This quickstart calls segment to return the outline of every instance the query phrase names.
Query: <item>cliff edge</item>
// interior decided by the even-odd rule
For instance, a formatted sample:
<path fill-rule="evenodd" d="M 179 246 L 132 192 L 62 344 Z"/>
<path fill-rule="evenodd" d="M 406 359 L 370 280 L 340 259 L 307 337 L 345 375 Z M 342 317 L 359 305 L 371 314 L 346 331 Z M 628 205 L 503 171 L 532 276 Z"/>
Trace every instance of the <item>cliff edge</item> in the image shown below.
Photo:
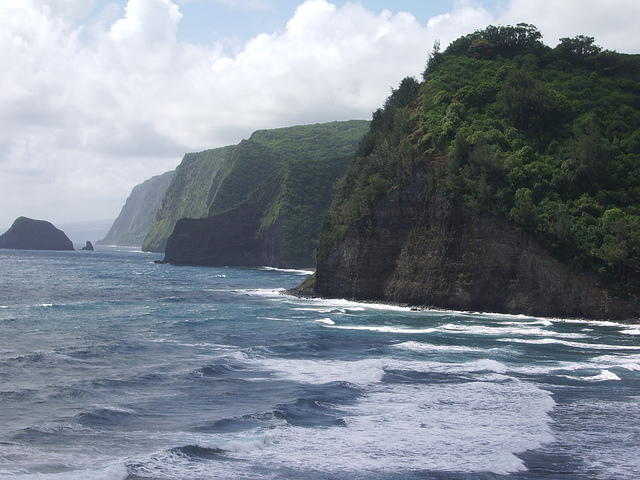
<path fill-rule="evenodd" d="M 174 170 L 153 177 L 134 187 L 116 219 L 105 237 L 96 243 L 104 245 L 141 246 L 153 222 L 160 207 L 162 200 L 174 174 Z"/>
<path fill-rule="evenodd" d="M 354 160 L 337 189 L 319 242 L 316 274 L 296 291 L 300 294 L 402 303 L 451 309 L 551 316 L 640 321 L 640 176 L 636 173 L 640 158 L 640 57 L 602 50 L 591 37 L 564 38 L 554 49 L 543 44 L 534 25 L 489 27 L 456 40 L 443 52 L 434 47 L 421 82 L 407 76 L 377 112 Z"/>
<path fill-rule="evenodd" d="M 346 170 L 361 138 L 368 131 L 369 121 L 353 120 L 255 131 L 251 136 L 234 147 L 209 181 L 208 195 L 202 196 L 210 201 L 206 218 L 183 218 L 177 221 L 165 249 L 165 263 L 186 265 L 219 265 L 255 266 L 266 265 L 284 268 L 304 268 L 315 264 L 314 255 L 324 216 L 330 205 L 334 185 Z"/>

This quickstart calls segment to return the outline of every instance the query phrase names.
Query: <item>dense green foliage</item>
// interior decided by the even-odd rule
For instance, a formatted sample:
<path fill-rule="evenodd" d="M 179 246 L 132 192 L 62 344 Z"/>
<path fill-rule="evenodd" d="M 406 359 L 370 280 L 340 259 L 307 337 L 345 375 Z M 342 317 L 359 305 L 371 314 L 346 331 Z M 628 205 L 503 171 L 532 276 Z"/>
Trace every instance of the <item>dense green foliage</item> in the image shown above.
<path fill-rule="evenodd" d="M 263 230 L 276 222 L 280 222 L 280 253 L 290 260 L 310 261 L 317 244 L 323 218 L 330 204 L 334 184 L 345 172 L 360 140 L 368 130 L 369 121 L 357 121 L 331 122 L 327 123 L 258 131 L 251 136 L 250 141 L 259 144 L 272 153 L 274 159 L 278 160 L 278 168 L 273 171 L 265 184 L 276 182 L 278 193 L 274 200 L 265 210 L 261 225 Z"/>
<path fill-rule="evenodd" d="M 233 146 L 229 146 L 200 152 L 186 154 L 178 167 L 164 196 L 155 218 L 143 243 L 143 250 L 159 251 L 163 250 L 167 239 L 173 230 L 176 222 L 181 218 L 199 218 L 207 216 L 211 200 L 210 191 L 216 177 L 233 151 Z"/>
<path fill-rule="evenodd" d="M 565 38 L 553 49 L 542 44 L 539 32 L 531 25 L 521 24 L 514 27 L 492 27 L 458 38 L 443 53 L 436 47 L 430 57 L 421 85 L 407 77 L 391 95 L 383 108 L 374 113 L 370 132 L 361 143 L 358 157 L 338 190 L 321 243 L 321 254 L 327 255 L 337 245 L 347 228 L 357 221 L 366 223 L 373 205 L 386 193 L 408 181 L 416 165 L 425 160 L 436 166 L 433 180 L 448 193 L 450 200 L 478 211 L 505 217 L 532 234 L 560 259 L 580 270 L 596 272 L 612 293 L 624 295 L 637 289 L 640 269 L 640 57 L 601 50 L 590 37 Z"/>
<path fill-rule="evenodd" d="M 257 236 L 277 223 L 280 232 L 278 249 L 282 255 L 291 260 L 309 261 L 316 246 L 322 219 L 329 205 L 334 183 L 345 171 L 359 141 L 368 130 L 369 122 L 355 120 L 257 131 L 237 145 L 185 156 L 166 195 L 156 221 L 146 240 L 154 239 L 157 245 L 169 237 L 177 220 L 184 217 L 196 218 L 208 216 L 213 217 L 238 208 L 257 198 L 264 211 Z"/>
<path fill-rule="evenodd" d="M 266 191 L 272 192 L 271 201 L 265 204 L 260 230 L 265 231 L 277 222 L 279 231 L 279 252 L 282 257 L 294 262 L 310 261 L 318 239 L 322 219 L 329 206 L 333 187 L 337 179 L 343 175 L 360 140 L 368 129 L 369 121 L 349 121 L 309 125 L 257 131 L 246 141 L 241 142 L 237 156 L 230 165 L 210 208 L 210 215 L 222 213 L 241 204 L 256 195 L 263 198 Z"/>

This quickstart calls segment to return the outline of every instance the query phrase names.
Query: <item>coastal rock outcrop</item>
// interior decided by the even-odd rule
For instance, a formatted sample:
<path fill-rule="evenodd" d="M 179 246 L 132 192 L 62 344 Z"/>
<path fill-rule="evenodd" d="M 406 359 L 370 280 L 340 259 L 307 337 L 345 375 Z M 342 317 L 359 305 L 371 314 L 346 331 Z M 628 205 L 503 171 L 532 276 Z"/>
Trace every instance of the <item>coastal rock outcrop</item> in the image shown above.
<path fill-rule="evenodd" d="M 455 205 L 436 187 L 425 189 L 430 171 L 418 170 L 410 184 L 387 195 L 374 209 L 372 218 L 352 225 L 337 248 L 318 262 L 316 275 L 298 291 L 303 294 L 388 302 L 470 311 L 480 311 L 560 317 L 577 317 L 603 319 L 640 319 L 640 305 L 637 301 L 612 297 L 599 283 L 595 275 L 576 272 L 553 256 L 534 238 L 498 216 L 478 213 L 463 206 Z"/>
<path fill-rule="evenodd" d="M 42 250 L 74 250 L 72 242 L 63 231 L 56 228 L 52 223 L 42 220 L 36 220 L 25 217 L 18 217 L 13 223 L 9 230 L 0 236 L 0 248 L 15 249 Z"/>
<path fill-rule="evenodd" d="M 83 251 L 94 251 L 94 248 L 92 243 L 90 242 L 92 241 L 86 241 L 86 244 L 82 248 Z"/>

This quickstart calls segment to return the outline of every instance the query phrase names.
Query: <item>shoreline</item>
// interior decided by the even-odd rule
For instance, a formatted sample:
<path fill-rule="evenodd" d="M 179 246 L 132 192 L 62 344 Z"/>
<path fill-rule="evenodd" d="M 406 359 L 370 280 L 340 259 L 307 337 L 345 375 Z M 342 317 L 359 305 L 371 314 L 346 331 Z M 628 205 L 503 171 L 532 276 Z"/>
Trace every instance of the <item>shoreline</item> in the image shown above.
<path fill-rule="evenodd" d="M 602 326 L 616 326 L 621 325 L 630 326 L 636 326 L 640 325 L 640 318 L 636 319 L 613 319 L 607 318 L 595 319 L 591 319 L 583 317 L 552 317 L 522 313 L 489 312 L 465 310 L 459 310 L 448 308 L 444 308 L 431 305 L 414 305 L 406 303 L 389 301 L 360 299 L 341 297 L 325 297 L 312 293 L 302 292 L 300 287 L 295 287 L 291 289 L 286 289 L 281 292 L 281 295 L 287 295 L 299 298 L 326 300 L 340 300 L 363 304 L 364 305 L 386 305 L 392 307 L 401 307 L 406 308 L 408 312 L 436 312 L 469 315 L 492 316 L 501 316 L 513 318 L 523 318 L 545 320 L 561 323 L 577 323 L 598 324 Z"/>

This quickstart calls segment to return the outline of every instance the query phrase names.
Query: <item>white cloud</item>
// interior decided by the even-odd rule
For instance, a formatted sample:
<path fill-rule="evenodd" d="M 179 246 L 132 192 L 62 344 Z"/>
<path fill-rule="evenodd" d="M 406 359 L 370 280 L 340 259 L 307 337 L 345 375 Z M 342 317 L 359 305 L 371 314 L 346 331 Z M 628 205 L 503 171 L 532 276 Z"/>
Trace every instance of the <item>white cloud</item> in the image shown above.
<path fill-rule="evenodd" d="M 129 0 L 125 10 L 125 16 L 114 23 L 110 30 L 111 37 L 115 40 L 123 40 L 134 39 L 145 42 L 145 48 L 154 47 L 156 42 L 169 42 L 174 41 L 178 23 L 182 16 L 177 5 L 168 0 Z"/>
<path fill-rule="evenodd" d="M 628 53 L 640 52 L 640 40 L 637 34 L 638 22 L 640 18 L 640 1 L 634 0 L 547 0 L 543 2 L 533 2 L 529 0 L 511 0 L 500 17 L 500 21 L 505 24 L 516 23 L 524 21 L 538 26 L 544 37 L 545 42 L 552 46 L 556 45 L 559 38 L 580 35 L 595 36 L 596 43 L 610 49 Z"/>
<path fill-rule="evenodd" d="M 88 14 L 94 4 L 94 0 L 42 0 L 41 3 L 47 6 L 54 15 L 60 15 L 69 18 L 80 18 Z M 5 0 L 9 2 L 14 0 Z"/>
<path fill-rule="evenodd" d="M 240 9 L 251 10 L 268 10 L 274 7 L 271 2 L 266 0 L 213 0 L 217 3 L 228 7 Z"/>
<path fill-rule="evenodd" d="M 220 45 L 196 46 L 175 38 L 181 15 L 177 2 L 169 0 L 130 0 L 115 20 L 113 8 L 99 17 L 99 23 L 77 26 L 81 0 L 0 0 L 0 61 L 4 67 L 0 82 L 0 189 L 3 193 L 0 225 L 5 225 L 20 214 L 62 221 L 114 217 L 133 184 L 175 166 L 183 152 L 237 142 L 255 129 L 338 119 L 368 118 L 404 75 L 419 75 L 436 38 L 444 45 L 460 35 L 492 23 L 528 21 L 537 24 L 549 37 L 589 33 L 606 47 L 640 52 L 633 19 L 637 17 L 637 2 L 618 2 L 615 12 L 595 2 L 587 9 L 579 7 L 586 2 L 548 1 L 548 8 L 531 8 L 532 2 L 511 0 L 502 11 L 493 14 L 475 2 L 458 2 L 451 12 L 433 18 L 423 25 L 411 13 L 373 12 L 356 3 L 337 6 L 324 0 L 311 0 L 301 4 L 281 32 L 261 34 L 247 41 L 237 54 L 227 55 Z"/>

